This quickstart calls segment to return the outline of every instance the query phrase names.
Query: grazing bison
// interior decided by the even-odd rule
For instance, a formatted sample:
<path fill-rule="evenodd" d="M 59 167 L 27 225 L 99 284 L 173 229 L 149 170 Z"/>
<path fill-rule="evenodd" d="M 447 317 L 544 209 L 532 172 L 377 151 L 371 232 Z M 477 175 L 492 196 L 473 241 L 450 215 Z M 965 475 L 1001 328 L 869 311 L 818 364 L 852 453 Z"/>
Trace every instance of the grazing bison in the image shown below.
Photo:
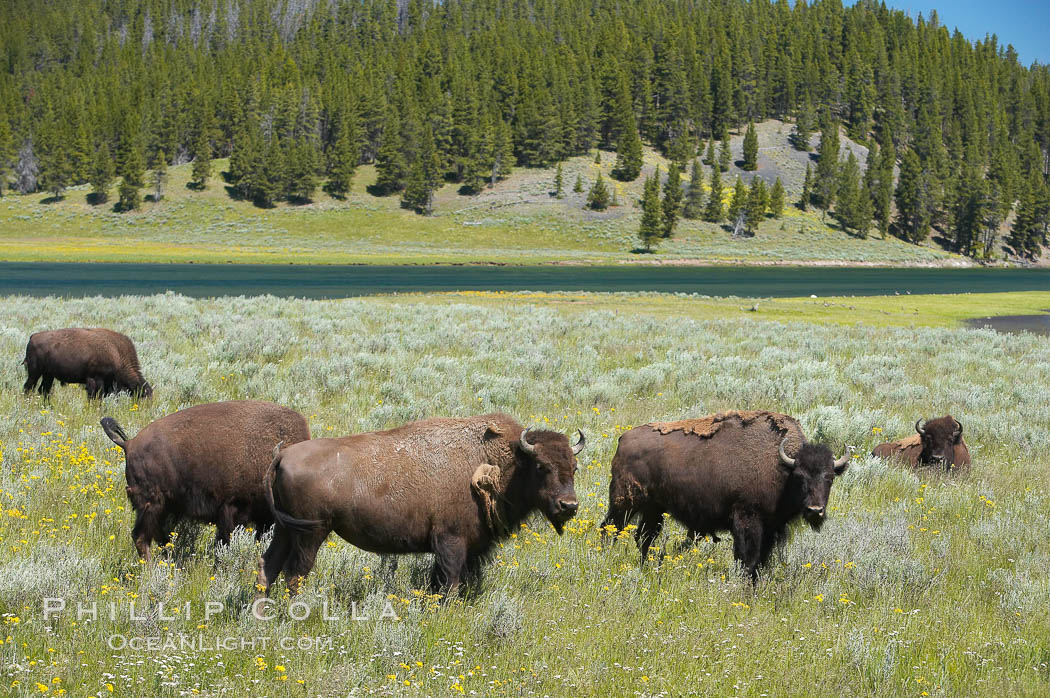
<path fill-rule="evenodd" d="M 163 417 L 146 426 L 131 440 L 117 422 L 108 416 L 100 422 L 108 437 L 125 451 L 127 494 L 136 515 L 132 536 L 140 557 L 148 561 L 151 542 L 165 543 L 173 518 L 186 518 L 216 524 L 216 541 L 228 543 L 231 532 L 238 525 L 254 524 L 258 536 L 273 523 L 267 492 L 263 486 L 263 476 L 270 461 L 274 445 L 282 441 L 291 444 L 310 439 L 307 421 L 297 412 L 271 403 L 255 401 L 230 401 L 194 406 Z"/>
<path fill-rule="evenodd" d="M 970 467 L 971 460 L 967 445 L 962 437 L 963 428 L 961 423 L 950 415 L 946 415 L 940 418 L 927 421 L 920 419 L 914 424 L 917 434 L 907 438 L 878 445 L 872 452 L 872 456 L 903 461 L 914 467 L 931 465 L 942 467 L 949 472 L 955 469 Z"/>
<path fill-rule="evenodd" d="M 332 530 L 358 548 L 380 554 L 435 553 L 430 584 L 434 590 L 451 590 L 462 580 L 476 578 L 480 563 L 494 542 L 510 533 L 530 513 L 538 508 L 561 534 L 564 524 L 576 514 L 578 503 L 574 488 L 576 457 L 585 444 L 583 433 L 574 447 L 561 432 L 527 430 L 506 414 L 491 414 L 461 419 L 437 418 L 411 423 L 392 430 L 310 441 L 275 451 L 266 482 L 277 523 L 273 540 L 265 554 L 259 572 L 259 587 L 266 591 L 283 569 L 288 588 L 297 593 L 302 579 L 312 569 L 317 551 Z"/>
<path fill-rule="evenodd" d="M 784 539 L 787 525 L 801 514 L 816 531 L 822 526 L 832 482 L 848 468 L 849 453 L 837 460 L 826 446 L 807 443 L 796 419 L 772 412 L 731 412 L 685 421 L 649 424 L 632 429 L 621 436 L 612 464 L 608 514 L 602 525 L 622 530 L 636 515 L 640 516 L 636 537 L 644 564 L 653 540 L 661 533 L 665 511 L 688 528 L 693 536 L 713 534 L 725 530 L 732 532 L 734 555 L 756 580 L 758 567 L 766 562 L 775 545 Z"/>
<path fill-rule="evenodd" d="M 85 384 L 89 397 L 94 398 L 122 391 L 141 394 L 146 397 L 152 396 L 152 387 L 143 377 L 134 344 L 126 335 L 103 328 L 71 328 L 34 333 L 28 341 L 24 362 L 28 376 L 23 388 L 28 395 L 40 380 L 39 393 L 49 395 L 55 378 L 63 384 L 76 383 Z"/>

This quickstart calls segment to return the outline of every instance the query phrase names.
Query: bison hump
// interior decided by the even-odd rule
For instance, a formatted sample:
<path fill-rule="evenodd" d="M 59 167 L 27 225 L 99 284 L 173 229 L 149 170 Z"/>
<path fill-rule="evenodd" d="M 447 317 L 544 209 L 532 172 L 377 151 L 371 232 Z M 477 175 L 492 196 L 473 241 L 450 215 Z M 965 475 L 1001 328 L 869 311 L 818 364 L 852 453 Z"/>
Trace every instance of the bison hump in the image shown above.
<path fill-rule="evenodd" d="M 702 438 L 710 438 L 716 434 L 726 422 L 739 420 L 743 427 L 762 419 L 768 420 L 777 431 L 789 431 L 795 420 L 787 415 L 765 411 L 728 411 L 718 413 L 700 418 L 669 422 L 653 422 L 646 425 L 665 435 L 675 431 L 680 431 L 686 434 L 692 434 Z"/>

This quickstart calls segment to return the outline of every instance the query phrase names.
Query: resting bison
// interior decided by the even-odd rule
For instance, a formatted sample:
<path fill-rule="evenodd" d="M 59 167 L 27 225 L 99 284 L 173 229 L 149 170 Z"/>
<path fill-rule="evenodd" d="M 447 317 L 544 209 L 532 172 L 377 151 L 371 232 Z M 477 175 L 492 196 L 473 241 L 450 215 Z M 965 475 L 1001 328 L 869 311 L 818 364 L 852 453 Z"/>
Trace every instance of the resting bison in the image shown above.
<path fill-rule="evenodd" d="M 961 423 L 950 415 L 946 415 L 940 418 L 928 421 L 918 420 L 915 425 L 917 434 L 898 441 L 882 443 L 871 452 L 873 456 L 903 461 L 914 467 L 933 465 L 944 468 L 947 472 L 960 468 L 968 468 L 971 463 L 968 447 L 962 437 L 963 428 Z"/>
<path fill-rule="evenodd" d="M 832 482 L 848 468 L 849 453 L 836 461 L 826 446 L 807 443 L 796 419 L 772 412 L 732 412 L 692 420 L 642 425 L 622 434 L 612 464 L 608 514 L 602 525 L 623 529 L 635 515 L 641 516 L 636 536 L 644 565 L 652 541 L 659 535 L 666 511 L 697 536 L 729 530 L 733 535 L 734 555 L 756 580 L 758 567 L 766 562 L 774 546 L 784 538 L 787 525 L 801 514 L 816 531 L 822 526 Z"/>
<path fill-rule="evenodd" d="M 134 344 L 126 335 L 103 328 L 73 328 L 34 333 L 28 341 L 24 362 L 28 374 L 23 391 L 29 394 L 40 380 L 39 393 L 49 395 L 55 378 L 64 384 L 75 383 L 85 384 L 89 397 L 93 398 L 119 392 L 123 390 L 148 397 L 152 395 L 152 387 L 143 377 Z"/>
<path fill-rule="evenodd" d="M 576 514 L 578 503 L 574 488 L 576 457 L 585 444 L 583 433 L 574 447 L 561 432 L 527 430 L 506 414 L 491 414 L 461 419 L 427 419 L 390 430 L 330 439 L 318 439 L 276 451 L 266 479 L 277 523 L 273 540 L 265 554 L 259 572 L 259 587 L 267 591 L 282 569 L 289 589 L 295 593 L 313 566 L 317 551 L 332 530 L 358 548 L 380 554 L 435 553 L 430 585 L 434 590 L 451 590 L 462 580 L 475 579 L 481 561 L 495 541 L 505 536 L 533 511 L 539 508 L 560 535 L 564 524 Z"/>
<path fill-rule="evenodd" d="M 258 536 L 273 523 L 268 497 L 262 482 L 274 445 L 280 442 L 296 443 L 310 438 L 309 426 L 298 412 L 271 403 L 254 401 L 234 401 L 199 405 L 182 410 L 152 422 L 130 440 L 112 417 L 102 418 L 101 423 L 108 437 L 126 452 L 127 495 L 136 514 L 132 536 L 140 557 L 148 561 L 151 542 L 165 543 L 173 518 L 187 518 L 216 524 L 216 541 L 228 543 L 231 532 L 238 525 L 254 524 Z"/>

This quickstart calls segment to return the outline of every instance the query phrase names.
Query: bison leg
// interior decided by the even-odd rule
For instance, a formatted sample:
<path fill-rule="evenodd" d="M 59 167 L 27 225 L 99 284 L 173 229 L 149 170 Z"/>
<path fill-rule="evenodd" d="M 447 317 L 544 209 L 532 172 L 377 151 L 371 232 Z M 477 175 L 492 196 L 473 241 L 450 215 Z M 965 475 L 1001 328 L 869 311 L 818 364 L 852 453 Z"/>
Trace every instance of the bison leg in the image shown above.
<path fill-rule="evenodd" d="M 160 541 L 160 517 L 151 507 L 147 507 L 136 513 L 136 520 L 132 530 L 132 537 L 140 559 L 150 562 L 150 543 L 155 540 Z"/>
<path fill-rule="evenodd" d="M 95 399 L 99 398 L 103 391 L 104 385 L 100 379 L 93 377 L 88 377 L 85 382 L 85 388 L 89 399 Z"/>
<path fill-rule="evenodd" d="M 274 530 L 273 539 L 261 559 L 257 582 L 258 594 L 264 596 L 268 593 L 270 587 L 285 566 L 291 550 L 291 534 L 283 526 L 277 526 Z"/>
<path fill-rule="evenodd" d="M 25 394 L 31 393 L 35 387 L 41 376 L 41 371 L 31 368 L 27 365 L 27 379 L 23 386 L 23 390 Z"/>
<path fill-rule="evenodd" d="M 644 565 L 648 557 L 648 553 L 653 541 L 659 536 L 663 526 L 663 512 L 656 510 L 651 510 L 644 513 L 636 533 L 636 538 L 641 554 L 641 564 Z"/>
<path fill-rule="evenodd" d="M 47 374 L 43 374 L 42 380 L 39 387 L 38 391 L 41 395 L 48 396 L 52 390 L 53 384 L 55 379 L 53 375 Z"/>
<path fill-rule="evenodd" d="M 732 528 L 734 556 L 747 570 L 753 583 L 757 580 L 757 568 L 762 561 L 763 547 L 763 527 L 760 519 L 754 512 L 737 510 L 733 512 Z"/>
<path fill-rule="evenodd" d="M 466 570 L 467 552 L 465 542 L 459 537 L 446 534 L 434 536 L 432 542 L 435 558 L 431 580 L 431 587 L 434 592 L 452 592 L 459 584 Z"/>
<path fill-rule="evenodd" d="M 216 535 L 215 540 L 217 544 L 229 545 L 231 535 L 233 530 L 237 524 L 238 514 L 238 510 L 236 506 L 231 504 L 224 504 L 220 508 L 216 523 Z"/>

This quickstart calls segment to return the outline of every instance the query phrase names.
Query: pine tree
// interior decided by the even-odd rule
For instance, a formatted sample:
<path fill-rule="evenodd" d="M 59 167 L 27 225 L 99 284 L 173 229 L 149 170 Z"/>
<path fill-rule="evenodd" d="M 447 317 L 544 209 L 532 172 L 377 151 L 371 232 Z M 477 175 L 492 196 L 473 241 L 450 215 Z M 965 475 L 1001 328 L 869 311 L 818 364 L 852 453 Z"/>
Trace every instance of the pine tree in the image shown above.
<path fill-rule="evenodd" d="M 583 193 L 583 181 L 582 174 L 578 174 L 577 178 L 574 184 L 573 191 L 575 193 Z"/>
<path fill-rule="evenodd" d="M 589 208 L 599 211 L 605 210 L 609 206 L 610 197 L 608 188 L 604 182 L 600 170 L 587 198 L 587 204 Z"/>
<path fill-rule="evenodd" d="M 731 153 L 729 137 L 727 132 L 721 143 L 719 152 L 718 167 L 722 172 L 726 172 L 729 170 L 731 163 Z"/>
<path fill-rule="evenodd" d="M 344 199 L 350 191 L 355 174 L 360 152 L 360 135 L 356 126 L 356 121 L 352 115 L 344 118 L 337 137 L 328 155 L 328 179 L 325 189 L 329 195 L 339 199 Z"/>
<path fill-rule="evenodd" d="M 783 213 L 786 195 L 781 179 L 777 177 L 769 194 L 769 202 L 768 207 L 770 213 L 774 219 L 780 219 Z"/>
<path fill-rule="evenodd" d="M 62 132 L 61 126 L 57 123 L 43 124 L 40 135 L 41 151 L 41 178 L 40 185 L 42 189 L 51 193 L 54 199 L 61 199 L 64 191 L 72 182 L 72 172 L 68 149 L 67 134 Z"/>
<path fill-rule="evenodd" d="M 813 202 L 825 215 L 834 204 L 835 196 L 839 181 L 838 173 L 839 165 L 839 124 L 829 117 L 822 124 L 820 144 L 818 150 L 818 160 L 812 183 L 813 189 Z"/>
<path fill-rule="evenodd" d="M 562 163 L 559 161 L 556 170 L 553 194 L 555 198 L 560 199 L 564 198 L 563 187 L 563 172 Z"/>
<path fill-rule="evenodd" d="M 390 108 L 383 130 L 380 145 L 375 158 L 375 162 L 377 177 L 374 187 L 374 192 L 381 196 L 389 195 L 404 188 L 404 180 L 407 170 L 404 159 L 400 130 L 400 122 L 393 108 Z"/>
<path fill-rule="evenodd" d="M 311 141 L 306 140 L 291 144 L 284 150 L 285 166 L 285 179 L 282 193 L 289 201 L 304 203 L 309 202 L 315 193 L 318 185 L 317 171 L 319 158 L 314 145 Z"/>
<path fill-rule="evenodd" d="M 1048 228 L 1050 228 L 1050 193 L 1038 168 L 1034 168 L 1022 188 L 1021 198 L 1018 203 L 1016 216 L 1006 241 L 1018 257 L 1034 259 L 1040 255 L 1042 248 L 1047 242 Z"/>
<path fill-rule="evenodd" d="M 441 167 L 439 157 L 435 145 L 432 127 L 428 124 L 425 128 L 418 158 L 411 167 L 407 185 L 402 198 L 402 206 L 413 210 L 423 215 L 428 215 L 433 212 L 433 199 L 440 182 Z"/>
<path fill-rule="evenodd" d="M 601 157 L 601 153 L 600 149 L 596 148 L 595 152 L 594 163 L 595 164 L 600 166 L 602 161 Z"/>
<path fill-rule="evenodd" d="M 743 209 L 743 215 L 744 227 L 749 237 L 753 237 L 757 231 L 759 225 L 765 216 L 767 204 L 767 195 L 764 181 L 759 177 L 754 177 L 750 189 L 746 194 Z"/>
<path fill-rule="evenodd" d="M 738 175 L 731 197 L 727 212 L 728 220 L 735 225 L 738 223 L 741 216 L 745 209 L 749 191 L 747 186 Z"/>
<path fill-rule="evenodd" d="M 107 202 L 109 197 L 109 191 L 112 186 L 115 175 L 115 168 L 108 144 L 103 142 L 96 151 L 93 164 L 91 176 L 92 192 L 91 203 L 98 204 Z"/>
<path fill-rule="evenodd" d="M 803 104 L 798 113 L 796 119 L 792 132 L 789 137 L 789 141 L 796 150 L 807 152 L 811 150 L 810 142 L 816 121 L 816 117 L 811 98 L 807 90 Z"/>
<path fill-rule="evenodd" d="M 934 210 L 933 186 L 928 172 L 913 149 L 907 149 L 901 160 L 899 179 L 895 193 L 895 199 L 898 212 L 898 224 L 905 239 L 917 244 L 926 239 L 930 231 Z"/>
<path fill-rule="evenodd" d="M 664 184 L 662 208 L 662 231 L 663 237 L 668 238 L 672 237 L 679 216 L 681 211 L 683 195 L 680 179 L 680 170 L 677 163 L 672 162 L 668 170 L 668 175 Z"/>
<path fill-rule="evenodd" d="M 807 163 L 805 176 L 801 195 L 797 203 L 797 207 L 803 211 L 807 211 L 809 206 L 812 202 L 813 196 L 813 180 L 812 169 L 809 163 Z"/>
<path fill-rule="evenodd" d="M 709 142 L 705 157 L 704 156 L 703 162 L 709 166 L 714 167 L 716 163 L 715 138 L 712 138 Z"/>
<path fill-rule="evenodd" d="M 627 128 L 621 137 L 617 147 L 617 159 L 611 175 L 616 179 L 622 181 L 634 181 L 639 176 L 642 165 L 642 144 L 636 128 Z M 633 116 L 631 122 L 633 125 Z"/>
<path fill-rule="evenodd" d="M 512 171 L 515 161 L 510 126 L 500 118 L 495 125 L 495 136 L 493 164 L 490 185 L 494 186 L 496 182 L 506 178 Z"/>
<path fill-rule="evenodd" d="M 685 203 L 682 214 L 684 218 L 693 220 L 701 218 L 703 214 L 704 205 L 703 188 L 703 172 L 699 160 L 694 159 L 692 165 L 689 184 L 686 192 Z"/>
<path fill-rule="evenodd" d="M 210 138 L 206 129 L 201 128 L 195 141 L 194 148 L 194 158 L 191 173 L 190 183 L 197 191 L 206 189 L 208 180 L 211 175 L 213 151 Z"/>
<path fill-rule="evenodd" d="M 163 197 L 163 191 L 168 179 L 166 155 L 161 148 L 155 156 L 156 160 L 151 179 L 152 187 L 154 191 L 153 198 L 153 202 L 159 202 Z"/>
<path fill-rule="evenodd" d="M 749 122 L 743 142 L 743 162 L 742 169 L 746 171 L 753 171 L 757 169 L 758 141 L 754 122 Z"/>
<path fill-rule="evenodd" d="M 724 219 L 723 190 L 719 168 L 715 166 L 712 171 L 711 180 L 711 189 L 709 198 L 704 213 L 704 219 L 709 222 L 714 223 L 721 223 Z"/>
<path fill-rule="evenodd" d="M 647 252 L 651 250 L 652 245 L 658 241 L 662 234 L 662 208 L 659 195 L 659 184 L 657 176 L 651 176 L 646 179 L 644 187 L 644 195 L 642 203 L 642 214 L 639 232 L 639 236 Z"/>
<path fill-rule="evenodd" d="M 847 159 L 840 169 L 839 176 L 839 182 L 836 194 L 837 204 L 835 214 L 844 230 L 854 233 L 865 239 L 871 224 L 872 212 L 872 205 L 871 198 L 866 188 L 862 186 L 859 164 L 854 154 L 850 151 Z"/>
<path fill-rule="evenodd" d="M 125 212 L 137 209 L 141 203 L 141 198 L 139 190 L 144 184 L 144 165 L 141 150 L 133 135 L 124 133 L 122 137 L 122 156 L 118 162 L 117 175 L 121 177 L 121 182 L 119 186 L 117 210 Z"/>

